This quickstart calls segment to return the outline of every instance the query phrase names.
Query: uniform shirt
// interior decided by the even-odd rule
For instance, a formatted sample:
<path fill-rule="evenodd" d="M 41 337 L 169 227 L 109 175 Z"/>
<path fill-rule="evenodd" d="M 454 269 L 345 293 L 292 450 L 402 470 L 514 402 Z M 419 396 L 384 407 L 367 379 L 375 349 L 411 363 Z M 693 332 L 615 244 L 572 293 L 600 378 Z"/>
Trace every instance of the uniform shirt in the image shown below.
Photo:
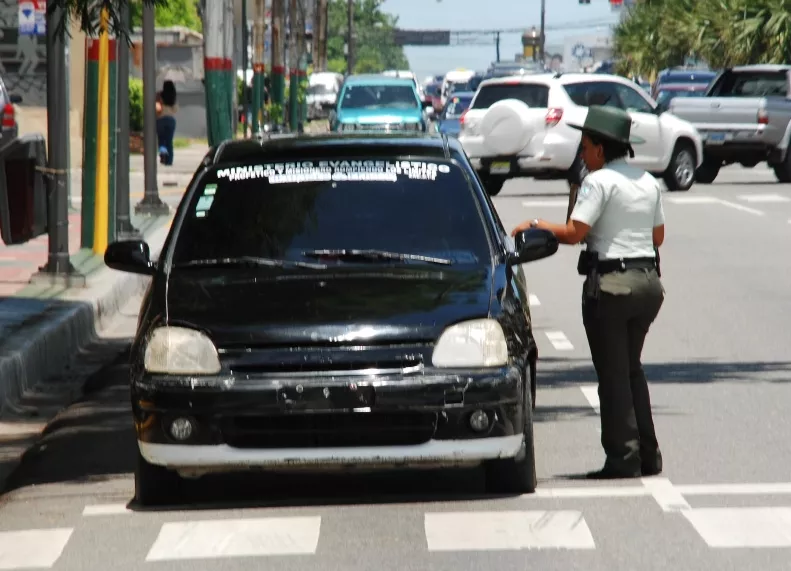
<path fill-rule="evenodd" d="M 577 200 L 570 218 L 592 227 L 585 238 L 588 251 L 597 251 L 599 259 L 638 258 L 654 257 L 653 228 L 664 224 L 665 220 L 661 197 L 661 187 L 656 178 L 642 169 L 628 164 L 624 158 L 607 163 L 602 169 L 587 174 L 578 192 Z"/>

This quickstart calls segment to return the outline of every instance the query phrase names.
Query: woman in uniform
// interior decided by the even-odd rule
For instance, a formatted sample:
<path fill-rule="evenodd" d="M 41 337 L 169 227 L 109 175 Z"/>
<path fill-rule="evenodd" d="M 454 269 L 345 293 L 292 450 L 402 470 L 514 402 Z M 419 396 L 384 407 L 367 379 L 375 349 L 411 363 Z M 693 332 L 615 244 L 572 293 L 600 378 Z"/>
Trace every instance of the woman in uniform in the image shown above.
<path fill-rule="evenodd" d="M 569 125 L 582 131 L 582 157 L 589 171 L 578 191 L 575 203 L 567 224 L 554 224 L 538 219 L 522 223 L 514 229 L 512 235 L 532 227 L 550 230 L 564 244 L 586 243 L 586 250 L 581 253 L 578 271 L 585 276 L 582 307 L 583 320 L 598 381 L 601 418 L 601 441 L 606 457 L 603 469 L 587 474 L 594 479 L 626 478 L 659 474 L 662 470 L 662 458 L 654 428 L 648 387 L 641 363 L 641 355 L 645 337 L 664 300 L 664 291 L 660 280 L 658 250 L 664 239 L 664 216 L 659 183 L 651 174 L 626 162 L 626 155 L 635 156 L 629 142 L 631 118 L 625 111 L 612 107 L 591 106 L 583 126 Z"/>

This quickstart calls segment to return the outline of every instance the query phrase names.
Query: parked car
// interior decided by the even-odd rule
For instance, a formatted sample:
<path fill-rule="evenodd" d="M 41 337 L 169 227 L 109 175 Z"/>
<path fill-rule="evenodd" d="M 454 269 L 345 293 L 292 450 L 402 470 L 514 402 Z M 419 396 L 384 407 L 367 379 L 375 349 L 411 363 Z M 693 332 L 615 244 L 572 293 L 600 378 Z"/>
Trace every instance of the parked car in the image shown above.
<path fill-rule="evenodd" d="M 141 304 L 139 326 L 131 348 L 131 401 L 137 439 L 136 500 L 143 505 L 174 501 L 180 488 L 180 477 L 241 469 L 287 470 L 293 467 L 461 465 L 484 464 L 488 489 L 499 492 L 533 492 L 536 487 L 533 424 L 538 353 L 533 333 L 527 286 L 522 264 L 554 255 L 559 244 L 552 233 L 532 228 L 511 239 L 457 140 L 440 135 L 330 135 L 227 141 L 208 153 L 183 196 L 160 256 L 155 262 L 143 241 L 114 242 L 106 249 L 105 262 L 111 268 L 153 277 Z"/>
<path fill-rule="evenodd" d="M 702 141 L 697 129 L 690 123 L 658 108 L 657 103 L 635 83 L 619 76 L 599 74 L 556 74 L 529 75 L 489 79 L 482 82 L 469 108 L 460 119 L 461 127 L 459 139 L 491 195 L 499 193 L 505 181 L 515 177 L 564 178 L 578 185 L 587 172 L 580 155 L 581 133 L 567 124 L 583 124 L 589 104 L 612 105 L 626 110 L 633 117 L 632 140 L 635 157 L 629 161 L 662 178 L 670 190 L 687 190 L 693 185 L 695 168 L 702 163 Z"/>
<path fill-rule="evenodd" d="M 9 93 L 4 82 L 0 77 L 0 109 L 2 109 L 2 123 L 0 127 L 0 148 L 17 139 L 19 130 L 16 118 L 16 112 L 15 105 L 21 103 L 23 99 L 20 95 Z"/>

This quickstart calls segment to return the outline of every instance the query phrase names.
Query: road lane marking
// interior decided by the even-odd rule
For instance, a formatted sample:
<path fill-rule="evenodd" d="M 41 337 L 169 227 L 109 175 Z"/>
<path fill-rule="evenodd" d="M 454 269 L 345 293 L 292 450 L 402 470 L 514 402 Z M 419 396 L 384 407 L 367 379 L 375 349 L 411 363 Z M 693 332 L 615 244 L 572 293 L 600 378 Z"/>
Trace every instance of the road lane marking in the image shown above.
<path fill-rule="evenodd" d="M 676 490 L 685 495 L 786 495 L 791 494 L 791 482 L 780 482 L 776 483 L 744 483 L 722 484 L 700 484 L 676 485 Z"/>
<path fill-rule="evenodd" d="M 678 489 L 673 486 L 669 479 L 665 478 L 650 477 L 648 478 L 642 478 L 643 485 L 649 490 L 654 499 L 665 512 L 672 512 L 690 510 L 691 508 Z"/>
<path fill-rule="evenodd" d="M 754 194 L 752 195 L 739 195 L 738 198 L 747 202 L 754 203 L 780 203 L 791 202 L 790 198 L 776 194 Z"/>
<path fill-rule="evenodd" d="M 600 414 L 600 403 L 598 393 L 598 385 L 589 385 L 587 386 L 581 386 L 580 389 L 583 394 L 591 407 L 594 409 L 597 414 Z"/>
<path fill-rule="evenodd" d="M 559 331 L 549 331 L 544 333 L 555 349 L 559 351 L 567 351 L 575 349 L 572 344 L 568 339 L 563 332 Z"/>
<path fill-rule="evenodd" d="M 529 201 L 523 201 L 522 204 L 523 206 L 528 208 L 535 207 L 568 207 L 568 200 L 531 200 Z"/>
<path fill-rule="evenodd" d="M 424 514 L 425 534 L 429 551 L 465 551 L 539 549 L 543 548 L 560 549 L 595 549 L 595 542 L 582 514 L 578 511 L 497 511 L 493 512 L 468 512 L 428 513 Z"/>
<path fill-rule="evenodd" d="M 714 204 L 718 202 L 718 199 L 708 196 L 680 196 L 678 197 L 670 197 L 663 199 L 669 202 L 675 204 Z"/>
<path fill-rule="evenodd" d="M 765 213 L 762 211 L 739 204 L 721 199 L 717 199 L 718 203 L 731 208 L 759 216 L 763 216 Z"/>
<path fill-rule="evenodd" d="M 53 567 L 61 555 L 73 532 L 73 528 L 57 528 L 55 529 L 38 529 L 0 532 L 0 569 L 10 570 L 14 569 L 47 568 Z"/>
<path fill-rule="evenodd" d="M 321 516 L 311 517 L 276 517 L 272 518 L 182 522 L 164 523 L 154 544 L 146 557 L 146 561 L 160 561 L 194 559 L 209 559 L 227 557 L 246 557 L 280 555 L 300 555 L 315 554 L 320 534 Z"/>
<path fill-rule="evenodd" d="M 643 486 L 630 486 L 592 487 L 581 487 L 539 488 L 532 494 L 526 494 L 519 497 L 526 498 L 534 497 L 559 499 L 568 498 L 607 498 L 630 497 L 643 497 L 652 495 L 650 490 Z"/>
<path fill-rule="evenodd" d="M 768 548 L 791 547 L 791 507 L 760 507 L 756 508 L 744 507 L 742 508 L 698 508 L 682 513 L 709 547 L 718 548 Z"/>
<path fill-rule="evenodd" d="M 529 294 L 529 305 L 532 306 L 539 306 L 541 305 L 539 300 L 538 297 L 532 294 Z"/>
<path fill-rule="evenodd" d="M 95 504 L 86 506 L 83 511 L 83 516 L 102 516 L 109 515 L 132 514 L 134 512 L 128 508 L 126 504 L 118 503 L 120 504 Z"/>

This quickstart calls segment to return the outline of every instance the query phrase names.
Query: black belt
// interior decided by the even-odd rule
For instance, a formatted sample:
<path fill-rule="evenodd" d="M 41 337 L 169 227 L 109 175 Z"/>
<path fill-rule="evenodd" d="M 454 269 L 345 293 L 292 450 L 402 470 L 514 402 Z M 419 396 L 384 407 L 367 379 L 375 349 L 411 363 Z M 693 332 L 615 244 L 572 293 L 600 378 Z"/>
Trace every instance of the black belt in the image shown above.
<path fill-rule="evenodd" d="M 651 269 L 657 267 L 656 258 L 652 257 L 642 257 L 638 258 L 626 258 L 599 260 L 597 264 L 597 269 L 599 274 L 605 274 L 617 271 L 626 271 L 632 269 Z"/>

